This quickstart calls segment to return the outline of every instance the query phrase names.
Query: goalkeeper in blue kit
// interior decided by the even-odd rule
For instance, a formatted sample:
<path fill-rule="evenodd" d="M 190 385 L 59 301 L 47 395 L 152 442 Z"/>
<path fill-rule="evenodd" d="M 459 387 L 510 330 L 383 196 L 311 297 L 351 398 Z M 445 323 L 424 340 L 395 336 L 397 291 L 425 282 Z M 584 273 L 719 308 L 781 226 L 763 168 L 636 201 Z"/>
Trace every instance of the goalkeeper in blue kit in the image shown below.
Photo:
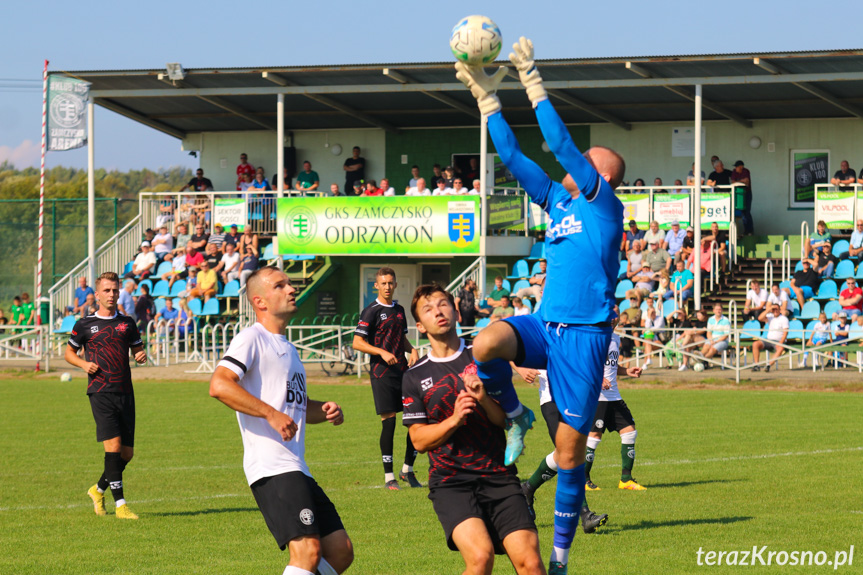
<path fill-rule="evenodd" d="M 623 159 L 615 152 L 605 147 L 593 147 L 581 154 L 550 102 L 533 59 L 533 44 L 522 37 L 510 56 L 534 108 L 543 137 L 567 174 L 561 182 L 553 182 L 537 164 L 523 155 L 513 133 L 501 114 L 501 104 L 495 93 L 507 70 L 502 66 L 491 78 L 480 68 L 456 62 L 457 77 L 471 90 L 481 112 L 488 117 L 488 126 L 498 154 L 535 203 L 539 204 L 550 216 L 546 237 L 547 279 L 540 313 L 514 317 L 492 324 L 477 335 L 473 348 L 479 375 L 489 393 L 499 401 L 505 411 L 515 394 L 509 360 L 522 367 L 548 370 L 552 396 L 563 417 L 555 440 L 559 469 L 555 506 L 553 549 L 548 574 L 566 574 L 570 546 L 575 533 L 584 496 L 586 444 L 601 387 L 603 367 L 612 332 L 618 244 L 623 232 L 623 207 L 612 191 L 620 184 L 626 168 Z"/>

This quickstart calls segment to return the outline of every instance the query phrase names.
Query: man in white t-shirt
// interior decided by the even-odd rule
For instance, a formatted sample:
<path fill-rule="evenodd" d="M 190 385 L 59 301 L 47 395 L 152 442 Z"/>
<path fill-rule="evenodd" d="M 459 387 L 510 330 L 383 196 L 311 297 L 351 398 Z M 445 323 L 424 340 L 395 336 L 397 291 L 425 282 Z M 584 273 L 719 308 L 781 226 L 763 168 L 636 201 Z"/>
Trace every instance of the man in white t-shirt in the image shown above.
<path fill-rule="evenodd" d="M 728 349 L 731 325 L 729 319 L 723 315 L 723 311 L 721 303 L 716 303 L 714 306 L 714 315 L 707 321 L 707 339 L 704 344 L 701 351 L 702 355 L 708 359 Z"/>
<path fill-rule="evenodd" d="M 814 324 L 809 340 L 806 343 L 806 347 L 812 347 L 822 345 L 830 342 L 832 337 L 832 332 L 830 323 L 827 318 L 826 313 L 822 311 L 819 316 L 818 322 Z M 810 352 L 806 351 L 802 356 L 797 367 L 806 367 L 806 363 Z M 815 366 L 819 366 L 819 360 L 817 355 L 813 355 L 813 362 Z"/>
<path fill-rule="evenodd" d="M 756 340 L 753 344 L 752 350 L 754 363 L 756 364 L 752 371 L 760 371 L 760 366 L 758 364 L 761 350 L 765 350 L 769 352 L 775 352 L 771 360 L 767 365 L 765 371 L 769 372 L 771 368 L 781 356 L 784 351 L 784 343 L 788 335 L 789 325 L 789 321 L 787 317 L 783 315 L 778 305 L 772 304 L 771 308 L 762 312 L 758 319 L 762 322 L 768 322 L 768 328 L 767 341 L 761 340 Z"/>
<path fill-rule="evenodd" d="M 151 243 L 158 262 L 165 261 L 169 261 L 172 259 L 173 241 L 173 236 L 168 231 L 167 226 L 163 225 L 159 229 L 158 233 L 154 237 Z"/>
<path fill-rule="evenodd" d="M 244 470 L 253 494 L 270 530 L 281 549 L 289 548 L 290 562 L 283 575 L 333 575 L 344 572 L 353 561 L 353 547 L 335 507 L 312 477 L 304 458 L 304 440 L 306 424 L 329 422 L 339 426 L 344 420 L 338 403 L 313 401 L 307 397 L 306 373 L 296 350 L 284 335 L 288 320 L 296 311 L 295 289 L 282 271 L 271 267 L 264 267 L 254 272 L 247 281 L 247 295 L 258 322 L 238 333 L 210 380 L 210 395 L 236 411 L 244 447 Z"/>
<path fill-rule="evenodd" d="M 758 317 L 763 310 L 767 302 L 769 295 L 767 290 L 761 288 L 759 280 L 752 280 L 750 283 L 750 288 L 747 293 L 744 309 L 744 315 L 746 320 L 754 319 Z M 787 295 L 786 300 L 787 303 Z"/>
<path fill-rule="evenodd" d="M 452 195 L 452 189 L 447 187 L 445 178 L 438 180 L 435 188 L 432 194 L 434 196 L 443 196 Z"/>
<path fill-rule="evenodd" d="M 644 248 L 651 243 L 656 242 L 661 247 L 663 247 L 666 235 L 664 231 L 659 229 L 659 222 L 654 220 L 650 222 L 648 231 L 646 232 L 642 241 L 642 248 Z"/>
<path fill-rule="evenodd" d="M 239 279 L 240 257 L 233 243 L 224 243 L 225 251 L 221 259 L 222 266 L 221 275 L 223 283 L 227 283 L 235 279 Z"/>
<path fill-rule="evenodd" d="M 785 290 L 781 290 L 778 284 L 772 284 L 771 292 L 768 296 L 767 301 L 767 307 L 778 305 L 782 314 L 787 316 L 791 314 L 788 308 L 788 295 Z"/>
<path fill-rule="evenodd" d="M 431 196 L 431 191 L 426 187 L 426 183 L 424 178 L 418 178 L 415 186 L 409 188 L 406 192 L 405 196 Z"/>

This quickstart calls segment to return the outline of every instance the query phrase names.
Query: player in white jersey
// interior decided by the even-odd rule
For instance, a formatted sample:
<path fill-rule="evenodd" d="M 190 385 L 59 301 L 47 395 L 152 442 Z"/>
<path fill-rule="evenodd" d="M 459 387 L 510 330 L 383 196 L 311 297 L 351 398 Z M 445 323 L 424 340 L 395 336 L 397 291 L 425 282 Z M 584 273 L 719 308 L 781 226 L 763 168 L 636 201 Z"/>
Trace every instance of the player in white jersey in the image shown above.
<path fill-rule="evenodd" d="M 601 441 L 604 430 L 618 431 L 621 439 L 621 448 L 622 470 L 618 488 L 628 490 L 647 490 L 632 478 L 632 470 L 635 458 L 635 442 L 637 435 L 634 420 L 629 409 L 620 394 L 617 385 L 617 375 L 627 375 L 640 378 L 641 369 L 633 367 L 625 368 L 618 365 L 620 342 L 620 335 L 613 332 L 604 368 L 602 387 L 592 427 L 587 440 L 586 467 L 586 491 L 600 490 L 590 479 L 590 470 L 594 461 L 595 451 Z"/>
<path fill-rule="evenodd" d="M 308 398 L 305 371 L 296 350 L 284 335 L 287 321 L 296 310 L 295 291 L 286 274 L 276 268 L 266 267 L 254 272 L 247 280 L 247 296 L 255 312 L 257 322 L 237 335 L 211 378 L 209 394 L 236 411 L 244 447 L 244 470 L 253 494 L 269 528 L 281 549 L 289 548 L 290 562 L 282 575 L 333 575 L 344 572 L 353 561 L 353 547 L 335 507 L 312 477 L 304 458 L 305 424 L 329 422 L 339 426 L 343 421 L 342 409 L 335 403 L 315 401 Z"/>

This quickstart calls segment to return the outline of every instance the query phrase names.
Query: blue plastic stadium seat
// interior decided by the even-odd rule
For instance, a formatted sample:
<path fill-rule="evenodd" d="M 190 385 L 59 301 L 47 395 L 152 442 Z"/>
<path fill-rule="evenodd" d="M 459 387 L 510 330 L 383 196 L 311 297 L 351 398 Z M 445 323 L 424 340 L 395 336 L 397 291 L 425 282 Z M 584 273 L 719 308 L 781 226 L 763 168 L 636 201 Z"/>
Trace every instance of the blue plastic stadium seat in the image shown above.
<path fill-rule="evenodd" d="M 202 303 L 200 299 L 196 298 L 192 298 L 187 301 L 187 305 L 194 315 L 199 316 L 202 312 Z"/>
<path fill-rule="evenodd" d="M 232 280 L 226 284 L 222 293 L 221 292 L 221 297 L 239 297 L 239 288 L 240 290 L 239 280 L 234 279 L 236 280 Z"/>
<path fill-rule="evenodd" d="M 801 341 L 804 337 L 804 328 L 802 322 L 796 319 L 789 322 L 789 329 L 787 339 L 790 340 Z"/>
<path fill-rule="evenodd" d="M 502 282 L 502 288 L 510 292 L 511 294 L 512 290 L 512 286 L 509 280 L 507 279 L 503 279 Z"/>
<path fill-rule="evenodd" d="M 489 325 L 490 321 L 490 318 L 482 318 L 476 322 L 476 326 L 479 330 L 480 329 L 484 328 Z"/>
<path fill-rule="evenodd" d="M 513 294 L 517 293 L 520 289 L 532 287 L 528 280 L 520 280 L 516 282 L 511 291 Z"/>
<path fill-rule="evenodd" d="M 861 263 L 857 268 L 854 278 L 858 280 L 863 280 L 863 263 Z"/>
<path fill-rule="evenodd" d="M 161 312 L 166 306 L 166 299 L 164 298 L 159 298 L 154 301 L 155 308 L 157 312 Z"/>
<path fill-rule="evenodd" d="M 832 254 L 838 257 L 844 254 L 849 252 L 850 248 L 850 244 L 848 240 L 843 239 L 839 240 L 832 245 Z"/>
<path fill-rule="evenodd" d="M 272 242 L 264 248 L 264 251 L 262 257 L 263 260 L 270 260 L 275 258 L 274 250 Z"/>
<path fill-rule="evenodd" d="M 153 285 L 151 279 L 144 279 L 139 282 L 137 287 L 133 294 L 135 296 L 141 296 L 141 285 L 147 285 L 152 295 Z"/>
<path fill-rule="evenodd" d="M 527 262 L 524 260 L 518 260 L 513 267 L 512 274 L 506 277 L 509 279 L 520 279 L 529 277 L 529 270 Z"/>
<path fill-rule="evenodd" d="M 780 282 L 779 285 L 780 289 L 790 289 L 790 281 L 782 281 L 784 282 Z"/>
<path fill-rule="evenodd" d="M 173 298 L 179 297 L 180 293 L 186 290 L 187 284 L 186 280 L 177 280 L 171 287 L 170 291 L 169 296 Z"/>
<path fill-rule="evenodd" d="M 676 308 L 676 303 L 674 299 L 664 300 L 662 307 L 662 316 L 666 317 L 674 312 Z"/>
<path fill-rule="evenodd" d="M 173 307 L 180 310 L 180 306 L 184 298 L 176 297 L 172 299 Z"/>
<path fill-rule="evenodd" d="M 790 299 L 788 303 L 788 307 L 793 317 L 799 317 L 801 312 L 800 307 L 796 299 Z"/>
<path fill-rule="evenodd" d="M 75 315 L 69 315 L 64 317 L 59 328 L 53 331 L 53 333 L 58 334 L 67 334 L 71 332 L 77 320 Z"/>
<path fill-rule="evenodd" d="M 130 272 L 131 272 L 134 264 L 134 261 L 129 261 L 129 262 L 125 264 L 123 271 L 121 275 L 124 276 Z"/>
<path fill-rule="evenodd" d="M 821 310 L 821 306 L 819 302 L 814 300 L 810 300 L 805 303 L 798 318 L 802 320 L 809 319 L 816 319 L 820 314 Z"/>
<path fill-rule="evenodd" d="M 532 277 L 535 275 L 543 273 L 540 266 L 540 262 L 535 262 L 531 269 L 530 276 Z"/>
<path fill-rule="evenodd" d="M 838 293 L 836 284 L 833 280 L 825 279 L 821 283 L 817 293 L 814 299 L 821 300 L 826 300 L 838 298 Z"/>
<path fill-rule="evenodd" d="M 743 324 L 743 329 L 740 334 L 740 340 L 753 340 L 757 337 L 760 337 L 762 329 L 761 323 L 756 320 L 749 320 Z"/>
<path fill-rule="evenodd" d="M 627 299 L 623 299 L 618 306 L 619 312 L 622 313 L 631 307 L 631 302 Z"/>
<path fill-rule="evenodd" d="M 840 261 L 834 272 L 834 277 L 838 279 L 846 279 L 854 276 L 854 263 L 850 260 L 844 260 Z"/>
<path fill-rule="evenodd" d="M 802 261 L 798 261 L 794 269 L 794 271 L 795 273 L 802 270 L 803 268 Z"/>
<path fill-rule="evenodd" d="M 814 332 L 814 328 L 818 321 L 817 319 L 813 319 L 807 323 L 804 332 L 804 336 L 807 342 Z"/>
<path fill-rule="evenodd" d="M 625 274 L 628 270 L 628 261 L 626 260 L 622 260 L 619 265 L 618 276 Z"/>
<path fill-rule="evenodd" d="M 155 285 L 150 295 L 154 298 L 165 297 L 169 295 L 169 282 L 166 280 L 159 280 Z"/>
<path fill-rule="evenodd" d="M 863 326 L 861 326 L 855 321 L 851 326 L 849 330 L 849 339 L 859 339 L 863 338 Z"/>
<path fill-rule="evenodd" d="M 622 299 L 626 297 L 626 292 L 631 289 L 633 289 L 633 281 L 626 279 L 628 280 L 622 280 L 617 284 L 615 292 L 615 298 Z"/>
<path fill-rule="evenodd" d="M 529 299 L 524 299 L 522 303 L 527 308 L 529 312 L 533 312 L 533 305 Z"/>
<path fill-rule="evenodd" d="M 545 242 L 537 242 L 532 246 L 530 254 L 526 260 L 530 261 L 541 259 L 545 259 Z"/>
<path fill-rule="evenodd" d="M 219 300 L 216 298 L 212 298 L 204 303 L 202 311 L 200 315 L 207 316 L 216 316 L 220 315 Z"/>
<path fill-rule="evenodd" d="M 826 315 L 829 321 L 832 317 L 833 312 L 838 313 L 842 311 L 842 307 L 840 303 L 836 300 L 831 300 L 826 303 L 823 310 Z"/>
<path fill-rule="evenodd" d="M 169 261 L 163 261 L 159 266 L 155 275 L 160 278 L 165 274 L 172 270 L 172 263 Z"/>

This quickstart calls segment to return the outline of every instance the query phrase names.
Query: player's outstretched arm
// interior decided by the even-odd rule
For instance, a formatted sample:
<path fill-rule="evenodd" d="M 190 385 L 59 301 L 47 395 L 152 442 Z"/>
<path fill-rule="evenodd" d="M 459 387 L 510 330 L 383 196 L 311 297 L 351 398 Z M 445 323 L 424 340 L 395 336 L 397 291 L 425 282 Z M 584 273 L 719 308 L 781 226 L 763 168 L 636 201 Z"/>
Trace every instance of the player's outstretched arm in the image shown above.
<path fill-rule="evenodd" d="M 281 435 L 283 440 L 288 441 L 294 436 L 298 428 L 292 418 L 252 395 L 239 384 L 239 377 L 232 371 L 218 365 L 210 381 L 209 393 L 211 397 L 217 399 L 232 409 L 245 414 L 266 419 L 270 426 Z"/>
<path fill-rule="evenodd" d="M 78 356 L 76 349 L 70 345 L 67 346 L 64 356 L 65 361 L 71 365 L 80 368 L 90 375 L 94 374 L 100 369 L 97 363 L 87 361 Z"/>
<path fill-rule="evenodd" d="M 435 449 L 443 445 L 458 428 L 466 423 L 467 416 L 474 411 L 477 401 L 465 391 L 461 391 L 458 396 L 455 403 L 453 415 L 440 423 L 428 424 L 415 423 L 410 425 L 409 432 L 412 443 L 417 451 L 424 453 Z"/>
<path fill-rule="evenodd" d="M 357 351 L 371 355 L 378 355 L 390 365 L 396 364 L 398 360 L 392 353 L 372 345 L 360 336 L 355 335 L 352 342 L 352 347 Z"/>
<path fill-rule="evenodd" d="M 341 425 L 344 421 L 344 415 L 339 405 L 334 402 L 322 402 L 308 399 L 306 421 L 310 424 L 314 424 L 330 422 L 334 425 Z"/>
<path fill-rule="evenodd" d="M 618 366 L 618 375 L 623 376 L 627 376 L 636 378 L 640 378 L 642 372 L 642 368 L 638 367 L 630 367 Z"/>

